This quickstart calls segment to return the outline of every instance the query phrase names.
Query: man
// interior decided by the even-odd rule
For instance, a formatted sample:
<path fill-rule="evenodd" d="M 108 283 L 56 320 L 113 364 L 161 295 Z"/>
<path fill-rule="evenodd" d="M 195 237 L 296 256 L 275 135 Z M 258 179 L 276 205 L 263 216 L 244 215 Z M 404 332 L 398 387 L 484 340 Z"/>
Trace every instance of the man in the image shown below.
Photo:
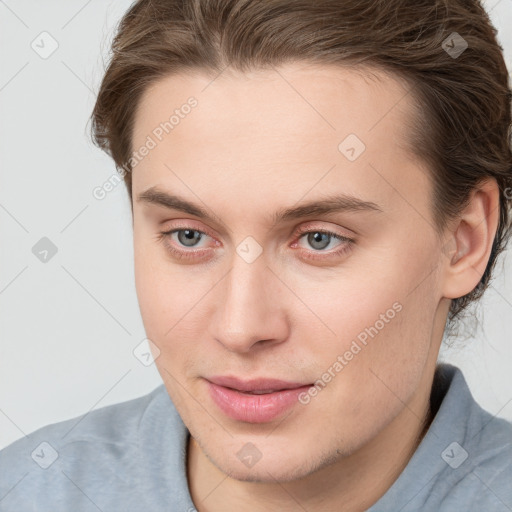
<path fill-rule="evenodd" d="M 94 137 L 122 170 L 132 203 L 136 289 L 144 325 L 163 384 L 145 397 L 94 411 L 83 418 L 48 426 L 0 452 L 0 510 L 58 510 L 288 511 L 505 510 L 512 507 L 512 425 L 483 411 L 474 400 L 458 367 L 436 363 L 445 328 L 487 285 L 496 257 L 508 238 L 508 200 L 512 163 L 507 131 L 510 125 L 510 97 L 506 69 L 489 20 L 478 2 L 242 1 L 142 1 L 136 2 L 122 20 L 93 114 Z M 37 455 L 54 459 L 46 468 L 33 462 Z"/>

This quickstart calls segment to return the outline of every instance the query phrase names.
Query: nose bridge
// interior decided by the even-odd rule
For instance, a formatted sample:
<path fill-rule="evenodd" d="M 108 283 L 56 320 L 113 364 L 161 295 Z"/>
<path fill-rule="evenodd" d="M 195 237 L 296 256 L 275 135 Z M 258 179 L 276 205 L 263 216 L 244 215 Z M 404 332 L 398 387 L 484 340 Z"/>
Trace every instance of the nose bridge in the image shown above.
<path fill-rule="evenodd" d="M 252 262 L 235 253 L 231 270 L 226 277 L 217 308 L 216 323 L 212 328 L 216 339 L 230 350 L 245 352 L 249 350 L 257 341 L 277 339 L 283 334 L 277 330 L 283 319 L 278 318 L 280 308 L 274 302 L 278 296 L 273 291 L 273 286 L 271 282 L 275 277 L 267 267 L 265 259 L 261 255 Z"/>

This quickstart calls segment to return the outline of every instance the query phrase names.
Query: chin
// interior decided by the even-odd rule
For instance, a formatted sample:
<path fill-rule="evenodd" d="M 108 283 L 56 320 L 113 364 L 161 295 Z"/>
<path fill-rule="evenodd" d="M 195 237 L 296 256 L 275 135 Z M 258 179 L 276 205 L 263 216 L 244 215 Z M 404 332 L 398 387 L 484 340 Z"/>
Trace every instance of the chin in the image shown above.
<path fill-rule="evenodd" d="M 294 467 L 280 466 L 270 463 L 264 464 L 262 460 L 255 467 L 245 469 L 241 468 L 238 460 L 234 461 L 227 461 L 221 466 L 216 466 L 225 474 L 236 480 L 245 482 L 274 483 L 278 482 L 283 483 L 290 482 L 307 476 L 310 472 L 304 466 L 300 466 L 300 462 Z"/>
<path fill-rule="evenodd" d="M 305 477 L 339 460 L 340 456 L 336 451 L 329 456 L 323 456 L 319 453 L 316 457 L 312 454 L 307 455 L 301 447 L 301 443 L 297 443 L 298 450 L 292 451 L 284 448 L 280 449 L 274 446 L 269 446 L 262 448 L 263 454 L 259 460 L 249 467 L 240 460 L 237 455 L 226 457 L 227 453 L 236 451 L 231 447 L 218 446 L 213 452 L 203 450 L 209 460 L 223 473 L 234 479 L 245 482 L 273 483 L 277 482 L 284 483 L 294 481 Z"/>

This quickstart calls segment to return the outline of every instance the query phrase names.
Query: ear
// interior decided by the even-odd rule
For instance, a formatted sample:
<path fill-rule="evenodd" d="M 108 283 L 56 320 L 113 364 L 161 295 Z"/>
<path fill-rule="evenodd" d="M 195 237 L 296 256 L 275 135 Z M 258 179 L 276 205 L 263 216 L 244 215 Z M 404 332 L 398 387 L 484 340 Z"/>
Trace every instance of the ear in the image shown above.
<path fill-rule="evenodd" d="M 472 192 L 468 205 L 450 228 L 448 240 L 444 247 L 446 256 L 444 274 L 443 296 L 450 299 L 459 298 L 471 292 L 478 284 L 486 268 L 490 255 L 498 224 L 500 211 L 499 198 L 499 188 L 494 178 L 488 178 L 481 182 Z"/>

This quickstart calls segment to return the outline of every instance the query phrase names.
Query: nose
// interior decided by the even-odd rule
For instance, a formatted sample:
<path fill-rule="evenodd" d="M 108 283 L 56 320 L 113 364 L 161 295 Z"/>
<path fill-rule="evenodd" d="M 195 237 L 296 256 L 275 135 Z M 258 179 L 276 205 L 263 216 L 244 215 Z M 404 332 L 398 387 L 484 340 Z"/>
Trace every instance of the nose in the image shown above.
<path fill-rule="evenodd" d="M 258 347 L 274 345 L 282 342 L 287 339 L 289 332 L 284 293 L 284 286 L 271 269 L 267 267 L 265 259 L 261 256 L 251 263 L 247 262 L 236 253 L 231 270 L 217 286 L 217 295 L 214 299 L 218 302 L 209 327 L 210 333 L 214 339 L 231 352 L 246 353 Z"/>

